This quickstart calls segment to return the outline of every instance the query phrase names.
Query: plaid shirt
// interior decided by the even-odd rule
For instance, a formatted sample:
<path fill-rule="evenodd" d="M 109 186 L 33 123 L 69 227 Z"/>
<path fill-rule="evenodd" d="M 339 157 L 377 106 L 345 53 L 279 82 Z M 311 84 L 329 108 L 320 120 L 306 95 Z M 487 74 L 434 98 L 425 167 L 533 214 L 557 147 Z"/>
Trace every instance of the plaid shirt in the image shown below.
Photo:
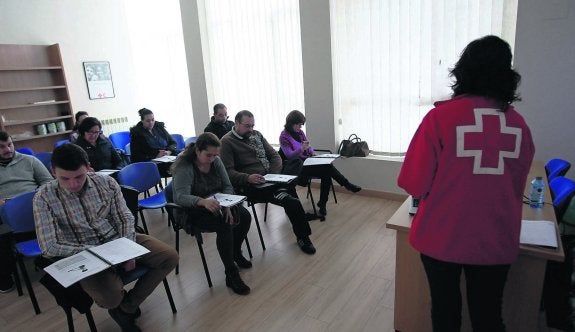
<path fill-rule="evenodd" d="M 135 241 L 134 217 L 127 207 L 119 186 L 113 178 L 95 173 L 88 173 L 84 187 L 79 193 L 73 193 L 59 186 L 56 180 L 42 186 L 34 197 L 33 207 L 38 240 L 44 256 L 49 257 L 66 257 L 77 253 L 87 248 L 102 244 L 114 239 L 125 237 Z"/>

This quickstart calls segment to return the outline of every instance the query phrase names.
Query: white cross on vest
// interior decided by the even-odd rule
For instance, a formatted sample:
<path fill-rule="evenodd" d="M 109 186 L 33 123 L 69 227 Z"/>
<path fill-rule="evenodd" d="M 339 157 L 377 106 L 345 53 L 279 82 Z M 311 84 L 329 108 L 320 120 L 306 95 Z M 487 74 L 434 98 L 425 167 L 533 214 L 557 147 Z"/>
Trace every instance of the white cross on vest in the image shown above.
<path fill-rule="evenodd" d="M 507 127 L 506 122 L 505 113 L 495 109 L 483 108 L 474 109 L 475 125 L 461 126 L 456 126 L 457 140 L 457 157 L 474 157 L 473 174 L 489 174 L 500 175 L 504 173 L 504 162 L 503 158 L 518 158 L 519 156 L 522 137 L 522 132 L 520 128 L 512 127 Z M 497 135 L 497 133 L 488 133 L 484 132 L 484 116 L 494 116 L 498 118 L 500 131 L 498 136 L 509 135 L 515 135 L 514 146 L 512 150 L 500 146 L 490 147 L 490 151 L 484 149 L 474 148 L 465 149 L 466 143 L 465 138 L 467 134 L 472 134 L 484 136 L 487 135 Z M 490 167 L 481 165 L 484 155 L 489 155 L 498 154 L 497 167 Z"/>

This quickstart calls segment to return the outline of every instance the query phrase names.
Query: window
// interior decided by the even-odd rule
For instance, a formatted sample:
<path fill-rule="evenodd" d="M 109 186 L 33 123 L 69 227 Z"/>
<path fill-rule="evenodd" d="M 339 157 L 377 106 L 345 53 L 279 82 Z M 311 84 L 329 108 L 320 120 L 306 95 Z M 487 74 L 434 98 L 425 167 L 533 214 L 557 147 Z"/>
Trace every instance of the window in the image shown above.
<path fill-rule="evenodd" d="M 254 113 L 256 129 L 262 133 L 270 143 L 277 143 L 287 114 L 292 110 L 297 109 L 304 112 L 304 101 L 300 30 L 299 19 L 299 2 L 295 0 L 199 0 L 198 5 L 202 37 L 202 46 L 206 75 L 209 104 L 223 103 L 227 106 L 229 115 L 232 120 L 237 112 L 245 109 Z"/>
<path fill-rule="evenodd" d="M 338 131 L 341 140 L 354 132 L 369 143 L 370 148 L 377 153 L 392 155 L 400 155 L 406 151 L 410 141 L 422 118 L 433 106 L 434 101 L 450 98 L 451 91 L 448 73 L 455 63 L 464 47 L 472 40 L 488 34 L 498 35 L 509 42 L 512 48 L 514 43 L 517 1 L 494 0 L 490 1 L 464 0 L 331 0 L 330 4 L 332 37 L 332 54 L 335 112 L 340 124 Z"/>

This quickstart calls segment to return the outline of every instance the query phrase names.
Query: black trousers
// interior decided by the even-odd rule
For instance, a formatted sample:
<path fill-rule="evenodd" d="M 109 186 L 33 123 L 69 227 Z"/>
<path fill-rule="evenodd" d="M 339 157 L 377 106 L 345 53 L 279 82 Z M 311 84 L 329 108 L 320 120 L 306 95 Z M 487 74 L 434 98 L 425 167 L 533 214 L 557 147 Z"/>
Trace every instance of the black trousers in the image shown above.
<path fill-rule="evenodd" d="M 297 195 L 295 184 L 287 186 L 274 185 L 262 188 L 257 188 L 253 186 L 248 186 L 242 190 L 243 194 L 247 196 L 250 200 L 258 202 L 266 202 L 283 207 L 285 212 L 289 219 L 292 226 L 293 231 L 297 238 L 301 238 L 311 235 L 311 229 L 305 217 L 305 211 Z"/>
<path fill-rule="evenodd" d="M 505 331 L 505 326 L 502 319 L 502 302 L 503 292 L 510 265 L 476 265 L 460 264 L 441 261 L 422 254 L 421 258 L 427 277 L 430 289 L 432 306 L 431 310 L 433 331 L 440 332 L 460 331 L 461 325 L 461 317 L 462 301 L 460 289 L 460 280 L 461 272 L 465 272 L 467 295 L 467 300 L 473 331 L 478 332 L 494 332 Z"/>
<path fill-rule="evenodd" d="M 240 205 L 238 205 L 231 210 L 235 210 L 234 217 L 234 222 L 239 217 L 239 224 L 235 225 L 231 225 L 225 222 L 224 218 L 214 214 L 204 208 L 192 209 L 190 212 L 188 222 L 192 223 L 201 229 L 211 232 L 216 232 L 217 236 L 216 243 L 219 255 L 225 267 L 226 272 L 237 270 L 237 267 L 234 262 L 234 256 L 241 252 L 241 246 L 249 230 L 251 223 L 251 216 L 247 209 Z"/>
<path fill-rule="evenodd" d="M 317 177 L 321 179 L 320 190 L 320 197 L 317 205 L 325 205 L 328 199 L 331 186 L 332 182 L 331 181 L 332 178 L 342 186 L 349 184 L 349 180 L 342 174 L 337 170 L 333 164 L 323 164 L 325 165 L 320 165 L 304 166 L 300 172 L 300 176 L 307 177 Z"/>

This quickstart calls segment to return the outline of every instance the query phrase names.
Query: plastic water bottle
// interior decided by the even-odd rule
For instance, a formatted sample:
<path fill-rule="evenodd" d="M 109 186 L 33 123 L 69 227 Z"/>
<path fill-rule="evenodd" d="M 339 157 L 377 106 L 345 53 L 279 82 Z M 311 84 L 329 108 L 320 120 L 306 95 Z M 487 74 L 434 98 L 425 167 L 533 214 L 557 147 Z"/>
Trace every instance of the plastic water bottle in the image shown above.
<path fill-rule="evenodd" d="M 530 204 L 531 207 L 536 208 L 541 208 L 543 205 L 543 201 L 545 184 L 542 179 L 542 177 L 536 177 L 535 179 L 531 181 L 531 188 L 529 200 Z"/>

